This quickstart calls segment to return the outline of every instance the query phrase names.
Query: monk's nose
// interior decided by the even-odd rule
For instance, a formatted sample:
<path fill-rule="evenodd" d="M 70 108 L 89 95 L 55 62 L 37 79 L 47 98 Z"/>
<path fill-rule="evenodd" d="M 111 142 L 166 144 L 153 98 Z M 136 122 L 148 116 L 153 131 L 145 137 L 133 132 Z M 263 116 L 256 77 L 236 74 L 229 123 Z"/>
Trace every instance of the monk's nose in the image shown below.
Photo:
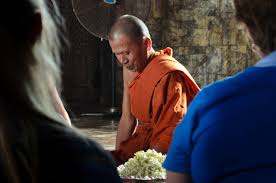
<path fill-rule="evenodd" d="M 122 64 L 127 64 L 128 63 L 128 59 L 123 59 L 122 62 Z"/>
<path fill-rule="evenodd" d="M 125 57 L 123 57 L 122 60 L 122 64 L 127 64 L 128 63 L 128 59 Z"/>

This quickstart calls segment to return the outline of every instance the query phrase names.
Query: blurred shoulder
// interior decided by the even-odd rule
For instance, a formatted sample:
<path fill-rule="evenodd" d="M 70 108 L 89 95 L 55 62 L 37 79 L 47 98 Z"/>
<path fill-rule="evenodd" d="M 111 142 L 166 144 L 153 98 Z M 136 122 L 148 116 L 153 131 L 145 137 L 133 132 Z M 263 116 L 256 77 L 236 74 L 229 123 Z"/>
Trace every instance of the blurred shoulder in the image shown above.
<path fill-rule="evenodd" d="M 37 132 L 39 148 L 49 153 L 53 152 L 57 153 L 61 153 L 65 156 L 73 156 L 78 155 L 77 157 L 80 159 L 86 155 L 89 155 L 89 158 L 92 158 L 96 160 L 103 161 L 111 161 L 110 157 L 102 147 L 91 139 L 90 139 L 79 131 L 80 130 L 68 126 L 59 122 L 54 121 L 44 116 L 36 117 L 37 123 Z M 84 155 L 79 157 L 79 154 Z M 51 152 L 49 152 L 51 148 Z"/>
<path fill-rule="evenodd" d="M 49 177 L 49 182 L 58 182 L 59 179 L 64 181 L 65 180 L 71 182 L 88 182 L 100 180 L 102 182 L 120 182 L 120 178 L 118 175 L 116 167 L 111 155 L 95 142 L 84 135 L 77 130 L 58 122 L 42 117 L 38 123 L 37 123 L 39 162 L 40 169 L 43 175 L 42 177 Z M 50 180 L 51 177 L 54 180 Z M 43 174 L 48 174 L 47 176 Z"/>

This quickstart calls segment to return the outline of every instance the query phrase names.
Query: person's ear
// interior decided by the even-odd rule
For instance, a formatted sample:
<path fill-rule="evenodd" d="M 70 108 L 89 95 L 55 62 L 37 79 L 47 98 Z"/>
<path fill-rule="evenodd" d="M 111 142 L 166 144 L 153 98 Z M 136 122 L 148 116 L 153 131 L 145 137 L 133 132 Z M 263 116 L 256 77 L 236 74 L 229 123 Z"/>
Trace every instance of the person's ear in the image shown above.
<path fill-rule="evenodd" d="M 150 51 L 152 48 L 152 41 L 149 37 L 145 37 L 144 39 L 144 43 L 147 49 L 147 51 Z"/>
<path fill-rule="evenodd" d="M 29 38 L 31 42 L 32 43 L 33 43 L 41 36 L 42 28 L 42 21 L 41 14 L 40 12 L 36 12 L 33 16 L 32 19 L 31 32 L 30 30 Z"/>

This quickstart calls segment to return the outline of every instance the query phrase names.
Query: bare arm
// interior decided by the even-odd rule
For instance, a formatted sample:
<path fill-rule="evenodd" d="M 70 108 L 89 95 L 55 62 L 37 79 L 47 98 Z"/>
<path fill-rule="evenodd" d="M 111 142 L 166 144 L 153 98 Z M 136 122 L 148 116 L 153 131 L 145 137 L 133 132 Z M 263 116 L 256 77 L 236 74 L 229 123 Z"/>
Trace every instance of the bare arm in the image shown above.
<path fill-rule="evenodd" d="M 179 173 L 168 171 L 167 172 L 166 183 L 192 183 L 192 179 L 190 175 L 185 173 Z"/>
<path fill-rule="evenodd" d="M 123 68 L 123 72 L 124 88 L 123 94 L 122 109 L 122 115 L 119 122 L 117 134 L 116 143 L 116 151 L 119 147 L 121 142 L 122 142 L 128 139 L 132 134 L 136 126 L 136 119 L 131 113 L 131 105 L 129 93 L 128 88 L 128 86 L 138 74 L 127 70 L 128 69 Z"/>
<path fill-rule="evenodd" d="M 71 121 L 69 116 L 64 106 L 57 90 L 52 81 L 50 79 L 49 84 L 49 90 L 51 97 L 52 97 L 54 106 L 56 110 L 65 120 L 70 127 L 71 125 Z"/>

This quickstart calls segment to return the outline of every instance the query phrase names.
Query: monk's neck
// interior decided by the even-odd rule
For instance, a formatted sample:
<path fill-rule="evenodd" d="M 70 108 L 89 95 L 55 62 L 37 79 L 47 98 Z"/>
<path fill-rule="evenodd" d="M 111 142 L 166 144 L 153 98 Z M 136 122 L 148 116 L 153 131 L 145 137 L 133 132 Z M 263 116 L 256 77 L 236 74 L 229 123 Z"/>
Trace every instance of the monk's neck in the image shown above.
<path fill-rule="evenodd" d="M 151 48 L 151 50 L 147 52 L 147 60 L 146 64 L 144 68 L 149 64 L 154 57 L 155 56 L 155 52 L 153 48 Z M 137 73 L 141 74 L 142 73 L 144 69 L 141 71 Z"/>

